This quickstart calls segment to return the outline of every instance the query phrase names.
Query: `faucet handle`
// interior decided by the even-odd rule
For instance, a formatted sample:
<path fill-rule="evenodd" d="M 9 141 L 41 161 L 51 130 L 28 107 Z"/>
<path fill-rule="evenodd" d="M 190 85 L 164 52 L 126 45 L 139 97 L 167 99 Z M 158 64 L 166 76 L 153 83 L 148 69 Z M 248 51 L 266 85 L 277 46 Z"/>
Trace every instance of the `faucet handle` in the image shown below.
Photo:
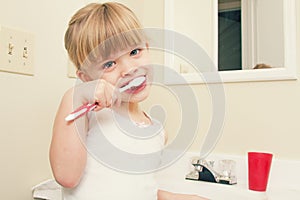
<path fill-rule="evenodd" d="M 230 160 L 224 159 L 226 160 L 221 160 L 219 161 L 220 173 L 225 177 L 234 177 L 236 173 L 236 162 L 232 160 Z"/>
<path fill-rule="evenodd" d="M 216 161 L 210 160 L 212 161 L 208 161 L 208 165 L 212 168 L 214 168 L 215 162 Z"/>
<path fill-rule="evenodd" d="M 214 161 L 208 161 L 204 159 L 200 159 L 199 157 L 193 157 L 191 160 L 191 164 L 195 166 L 196 165 L 200 165 L 209 167 L 213 167 L 214 165 Z"/>
<path fill-rule="evenodd" d="M 191 159 L 191 163 L 192 165 L 196 165 L 200 163 L 200 158 L 198 157 L 192 157 Z"/>
<path fill-rule="evenodd" d="M 204 162 L 200 160 L 199 157 L 192 157 L 191 162 L 191 163 L 193 166 L 195 171 L 201 172 L 203 168 L 203 164 L 201 163 Z"/>

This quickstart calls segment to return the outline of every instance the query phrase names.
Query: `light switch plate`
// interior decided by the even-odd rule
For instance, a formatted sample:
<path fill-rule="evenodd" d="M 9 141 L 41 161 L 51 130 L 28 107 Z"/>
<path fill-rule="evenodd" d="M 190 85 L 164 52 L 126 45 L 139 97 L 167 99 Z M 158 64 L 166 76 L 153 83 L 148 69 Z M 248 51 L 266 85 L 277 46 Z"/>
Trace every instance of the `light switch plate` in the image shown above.
<path fill-rule="evenodd" d="M 26 32 L 6 27 L 0 25 L 0 70 L 2 71 L 23 74 L 30 75 L 34 75 L 34 62 L 33 64 L 34 58 L 34 34 Z"/>

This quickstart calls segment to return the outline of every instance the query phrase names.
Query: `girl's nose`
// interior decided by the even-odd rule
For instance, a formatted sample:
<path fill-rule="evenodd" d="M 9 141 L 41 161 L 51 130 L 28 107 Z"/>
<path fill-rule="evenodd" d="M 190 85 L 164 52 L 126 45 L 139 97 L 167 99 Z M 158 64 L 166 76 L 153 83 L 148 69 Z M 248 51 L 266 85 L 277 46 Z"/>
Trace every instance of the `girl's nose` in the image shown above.
<path fill-rule="evenodd" d="M 136 67 L 131 63 L 124 63 L 124 65 L 122 67 L 121 75 L 122 77 L 131 76 L 131 75 L 136 73 L 138 68 Z"/>
<path fill-rule="evenodd" d="M 122 71 L 121 74 L 122 77 L 130 76 L 136 73 L 137 72 L 137 68 L 131 68 L 131 70 L 127 71 Z"/>

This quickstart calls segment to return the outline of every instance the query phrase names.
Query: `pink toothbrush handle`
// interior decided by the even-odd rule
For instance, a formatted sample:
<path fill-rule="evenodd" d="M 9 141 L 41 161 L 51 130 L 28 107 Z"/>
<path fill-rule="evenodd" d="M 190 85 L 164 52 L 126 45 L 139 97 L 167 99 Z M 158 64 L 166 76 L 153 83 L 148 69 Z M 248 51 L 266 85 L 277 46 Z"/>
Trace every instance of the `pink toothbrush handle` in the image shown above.
<path fill-rule="evenodd" d="M 82 106 L 78 108 L 67 116 L 65 119 L 67 121 L 71 121 L 76 119 L 82 116 L 88 112 L 94 109 L 97 105 L 96 103 L 92 104 L 88 104 L 82 105 Z"/>

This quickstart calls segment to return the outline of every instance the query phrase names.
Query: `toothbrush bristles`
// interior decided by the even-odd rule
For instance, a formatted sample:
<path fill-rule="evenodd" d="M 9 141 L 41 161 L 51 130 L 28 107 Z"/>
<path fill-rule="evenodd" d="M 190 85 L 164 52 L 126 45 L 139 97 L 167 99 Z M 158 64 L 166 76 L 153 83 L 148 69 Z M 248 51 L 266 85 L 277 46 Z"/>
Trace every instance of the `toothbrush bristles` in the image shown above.
<path fill-rule="evenodd" d="M 120 87 L 120 92 L 122 92 L 129 89 L 133 89 L 138 87 L 139 86 L 144 82 L 146 78 L 143 76 L 139 77 L 138 77 L 129 82 L 128 84 L 121 88 Z"/>

